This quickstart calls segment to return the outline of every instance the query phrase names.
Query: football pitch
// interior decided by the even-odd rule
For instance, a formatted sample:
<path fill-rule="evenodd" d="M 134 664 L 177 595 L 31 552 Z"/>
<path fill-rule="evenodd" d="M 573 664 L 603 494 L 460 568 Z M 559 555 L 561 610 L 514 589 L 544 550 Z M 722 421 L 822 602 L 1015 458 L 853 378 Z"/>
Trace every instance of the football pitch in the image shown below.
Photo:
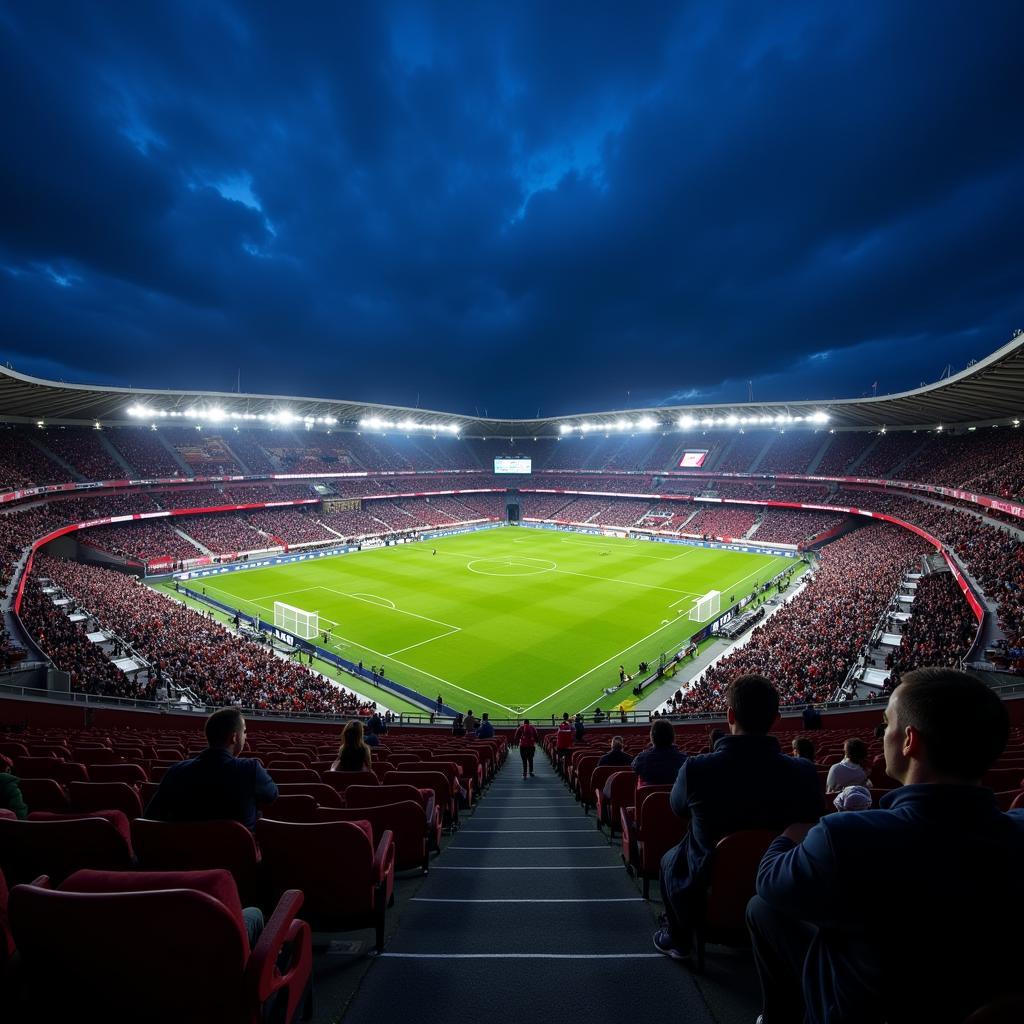
<path fill-rule="evenodd" d="M 699 597 L 711 590 L 721 590 L 723 609 L 792 562 L 785 557 L 522 528 L 506 527 L 306 562 L 233 573 L 188 584 L 233 607 L 272 621 L 275 600 L 319 614 L 320 630 L 330 629 L 328 647 L 350 661 L 384 667 L 385 675 L 434 699 L 440 692 L 446 704 L 503 719 L 525 715 L 540 718 L 597 707 L 608 709 L 633 700 L 629 684 L 611 696 L 604 689 L 618 686 L 620 664 L 632 675 L 641 659 L 656 666 L 661 652 L 675 652 L 702 624 L 687 617 Z"/>

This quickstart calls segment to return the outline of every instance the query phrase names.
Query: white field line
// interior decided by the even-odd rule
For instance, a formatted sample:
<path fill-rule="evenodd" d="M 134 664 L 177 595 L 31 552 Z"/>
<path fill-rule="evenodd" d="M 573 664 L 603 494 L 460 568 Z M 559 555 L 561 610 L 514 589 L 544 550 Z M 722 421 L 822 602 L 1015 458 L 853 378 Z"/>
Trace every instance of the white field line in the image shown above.
<path fill-rule="evenodd" d="M 730 584 L 727 589 L 734 589 L 751 577 L 768 570 L 776 561 L 791 561 L 781 556 L 775 556 L 772 560 L 757 570 Z"/>
<path fill-rule="evenodd" d="M 508 711 L 512 714 L 516 714 L 514 709 L 490 697 L 486 697 L 416 666 L 411 665 L 393 657 L 395 663 L 408 668 L 412 671 L 426 676 L 446 686 L 453 688 L 485 702 Z M 372 648 L 352 638 L 335 636 L 335 639 L 342 639 L 348 644 L 361 650 L 385 658 L 392 656 Z M 249 599 L 248 603 L 267 611 L 272 612 L 272 608 Z M 321 620 L 335 626 L 340 624 L 325 617 L 321 617 Z M 309 589 L 330 589 L 321 587 Z M 267 595 L 269 599 L 276 595 Z"/>
<path fill-rule="evenodd" d="M 460 628 L 456 627 L 449 631 L 399 649 L 388 654 L 387 657 L 392 658 L 396 655 L 421 646 L 444 638 L 453 635 L 458 632 L 462 632 Z"/>
<path fill-rule="evenodd" d="M 651 638 L 670 626 L 676 625 L 678 620 L 670 620 L 645 636 L 634 641 L 629 645 L 581 674 L 552 693 L 524 709 L 522 713 L 524 715 L 537 706 L 552 698 L 598 669 L 620 657 L 633 648 Z M 601 700 L 606 696 L 602 694 Z"/>
<path fill-rule="evenodd" d="M 370 603 L 377 603 L 381 605 L 395 610 L 396 606 L 394 602 L 389 599 L 367 593 L 352 593 L 347 596 L 359 599 L 370 599 Z"/>
<path fill-rule="evenodd" d="M 634 550 L 630 550 L 631 557 L 639 557 L 664 562 L 673 561 L 691 554 L 695 549 L 689 548 L 682 552 L 674 555 L 662 557 L 657 555 L 647 554 Z M 582 541 L 563 538 L 560 543 L 573 545 L 606 549 L 608 545 L 597 541 Z M 607 541 L 620 541 L 624 538 L 606 538 Z M 524 541 L 517 540 L 513 543 L 524 543 Z M 610 527 L 608 529 L 620 529 Z"/>
<path fill-rule="evenodd" d="M 327 587 L 320 587 L 319 589 L 378 607 L 405 615 L 421 619 L 443 627 L 449 630 L 460 630 L 460 627 L 417 613 L 405 610 L 391 604 L 391 606 L 379 603 L 380 599 L 376 600 L 367 600 L 367 595 L 362 595 L 340 591 Z"/>

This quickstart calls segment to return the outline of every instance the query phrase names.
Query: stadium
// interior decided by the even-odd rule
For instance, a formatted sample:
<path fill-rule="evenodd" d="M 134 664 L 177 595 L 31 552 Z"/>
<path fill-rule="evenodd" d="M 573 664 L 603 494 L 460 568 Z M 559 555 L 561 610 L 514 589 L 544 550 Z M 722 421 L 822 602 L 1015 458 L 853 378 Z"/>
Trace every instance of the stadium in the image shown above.
<path fill-rule="evenodd" d="M 779 4 L 324 3 L 26 4 L 0 3 L 0 789 L 0 1024 L 365 1024 L 511 1024 L 539 1015 L 610 1024 L 1020 1024 L 1024 1008 L 1024 270 L 1019 5 Z"/>

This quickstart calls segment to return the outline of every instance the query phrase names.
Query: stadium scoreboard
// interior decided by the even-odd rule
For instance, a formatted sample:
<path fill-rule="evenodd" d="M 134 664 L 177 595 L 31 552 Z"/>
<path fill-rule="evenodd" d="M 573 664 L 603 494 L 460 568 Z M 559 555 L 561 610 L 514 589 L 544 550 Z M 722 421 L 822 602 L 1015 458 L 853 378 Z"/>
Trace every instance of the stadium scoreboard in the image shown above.
<path fill-rule="evenodd" d="M 494 458 L 494 474 L 518 474 L 523 475 L 532 473 L 532 458 Z"/>
<path fill-rule="evenodd" d="M 332 512 L 355 511 L 361 510 L 362 506 L 362 499 L 354 498 L 325 498 L 323 501 L 323 511 L 328 513 Z"/>
<path fill-rule="evenodd" d="M 708 454 L 708 450 L 687 450 L 682 453 L 682 457 L 679 463 L 679 468 L 702 468 Z"/>

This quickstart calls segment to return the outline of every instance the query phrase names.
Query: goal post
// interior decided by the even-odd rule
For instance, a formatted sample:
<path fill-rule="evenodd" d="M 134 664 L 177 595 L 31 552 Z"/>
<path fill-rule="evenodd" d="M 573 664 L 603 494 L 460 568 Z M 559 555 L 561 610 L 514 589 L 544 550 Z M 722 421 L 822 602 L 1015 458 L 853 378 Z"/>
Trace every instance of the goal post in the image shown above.
<path fill-rule="evenodd" d="M 302 639 L 309 640 L 316 638 L 319 634 L 319 619 L 318 612 L 304 610 L 275 600 L 274 605 L 274 625 Z"/>
<path fill-rule="evenodd" d="M 696 603 L 689 611 L 689 619 L 693 621 L 704 622 L 712 618 L 721 611 L 721 592 L 713 589 L 698 599 Z"/>

